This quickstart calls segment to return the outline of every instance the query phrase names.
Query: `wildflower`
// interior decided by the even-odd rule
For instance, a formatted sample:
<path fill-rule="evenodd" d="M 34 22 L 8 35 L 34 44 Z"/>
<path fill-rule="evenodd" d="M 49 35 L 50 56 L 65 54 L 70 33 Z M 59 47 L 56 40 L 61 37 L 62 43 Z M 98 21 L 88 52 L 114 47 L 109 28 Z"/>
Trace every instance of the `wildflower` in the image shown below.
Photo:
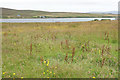
<path fill-rule="evenodd" d="M 55 76 L 55 73 L 54 74 Z"/>
<path fill-rule="evenodd" d="M 51 71 L 50 73 L 52 73 Z"/>
<path fill-rule="evenodd" d="M 49 72 L 49 70 L 46 71 Z"/>
<path fill-rule="evenodd" d="M 7 73 L 5 72 L 3 72 L 3 75 Z"/>
<path fill-rule="evenodd" d="M 93 78 L 95 78 L 94 76 Z"/>
<path fill-rule="evenodd" d="M 47 78 L 49 78 L 48 76 Z"/>
<path fill-rule="evenodd" d="M 10 74 L 9 77 L 10 79 Z"/>
<path fill-rule="evenodd" d="M 15 73 L 12 74 L 15 75 Z"/>
<path fill-rule="evenodd" d="M 42 73 L 45 74 L 45 72 Z"/>
<path fill-rule="evenodd" d="M 46 64 L 46 61 L 43 62 Z"/>
<path fill-rule="evenodd" d="M 48 64 L 47 65 L 48 67 Z"/>
<path fill-rule="evenodd" d="M 23 79 L 23 77 L 20 78 Z"/>

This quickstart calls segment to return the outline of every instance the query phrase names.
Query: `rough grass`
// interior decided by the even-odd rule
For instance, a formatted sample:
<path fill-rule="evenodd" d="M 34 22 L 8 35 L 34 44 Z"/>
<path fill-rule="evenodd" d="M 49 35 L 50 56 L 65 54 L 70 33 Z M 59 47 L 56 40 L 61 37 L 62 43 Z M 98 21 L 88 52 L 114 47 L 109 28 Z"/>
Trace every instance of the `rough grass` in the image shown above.
<path fill-rule="evenodd" d="M 118 76 L 118 30 L 117 21 L 88 21 L 90 22 L 58 23 L 3 23 L 2 28 L 2 36 L 3 34 L 2 42 L 2 57 L 3 63 L 2 67 L 3 73 L 2 77 L 4 78 L 13 77 L 18 78 L 22 77 L 27 78 L 90 78 L 94 77 L 99 78 L 117 78 Z M 72 51 L 74 47 L 75 51 Z"/>

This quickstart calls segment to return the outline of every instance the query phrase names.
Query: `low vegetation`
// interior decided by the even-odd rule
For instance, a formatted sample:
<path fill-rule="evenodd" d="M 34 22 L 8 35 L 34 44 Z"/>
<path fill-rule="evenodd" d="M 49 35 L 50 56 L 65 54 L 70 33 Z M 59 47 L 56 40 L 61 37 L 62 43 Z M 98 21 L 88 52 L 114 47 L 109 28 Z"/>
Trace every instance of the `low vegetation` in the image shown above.
<path fill-rule="evenodd" d="M 104 21 L 96 21 L 82 22 L 56 23 L 3 23 L 2 28 L 3 41 L 2 42 L 2 58 L 3 62 L 2 69 L 3 72 L 2 77 L 5 78 L 58 78 L 117 78 L 118 76 L 118 30 L 117 21 L 111 21 L 108 20 Z"/>

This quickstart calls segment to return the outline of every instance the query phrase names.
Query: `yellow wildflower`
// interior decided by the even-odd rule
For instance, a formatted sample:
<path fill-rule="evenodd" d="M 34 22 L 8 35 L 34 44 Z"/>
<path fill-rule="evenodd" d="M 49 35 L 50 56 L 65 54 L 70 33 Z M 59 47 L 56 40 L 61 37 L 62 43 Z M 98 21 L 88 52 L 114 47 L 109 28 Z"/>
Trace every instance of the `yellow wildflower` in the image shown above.
<path fill-rule="evenodd" d="M 46 61 L 43 62 L 46 63 Z"/>
<path fill-rule="evenodd" d="M 93 78 L 95 78 L 94 76 Z"/>
<path fill-rule="evenodd" d="M 3 75 L 7 73 L 5 72 L 3 72 Z"/>
<path fill-rule="evenodd" d="M 49 72 L 49 70 L 46 71 Z"/>
<path fill-rule="evenodd" d="M 49 63 L 49 59 L 47 63 L 48 65 Z"/>
<path fill-rule="evenodd" d="M 47 65 L 48 67 L 48 64 Z"/>
<path fill-rule="evenodd" d="M 42 73 L 45 74 L 45 72 Z"/>
<path fill-rule="evenodd" d="M 47 78 L 49 78 L 48 76 Z"/>
<path fill-rule="evenodd" d="M 10 74 L 9 77 L 10 79 Z"/>
<path fill-rule="evenodd" d="M 54 74 L 55 76 L 55 73 Z"/>
<path fill-rule="evenodd" d="M 20 78 L 23 79 L 23 77 Z"/>
<path fill-rule="evenodd" d="M 15 73 L 12 74 L 15 75 Z"/>
<path fill-rule="evenodd" d="M 51 71 L 50 73 L 52 73 Z"/>

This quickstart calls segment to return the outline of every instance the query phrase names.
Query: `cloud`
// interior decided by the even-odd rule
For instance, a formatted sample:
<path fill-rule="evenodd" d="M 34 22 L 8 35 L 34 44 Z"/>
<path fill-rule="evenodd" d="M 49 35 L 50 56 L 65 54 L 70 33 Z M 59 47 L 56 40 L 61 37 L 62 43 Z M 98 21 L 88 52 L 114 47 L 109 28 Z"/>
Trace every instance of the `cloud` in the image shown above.
<path fill-rule="evenodd" d="M 19 9 L 26 9 L 37 10 L 52 11 L 61 11 L 68 12 L 66 11 L 70 12 L 68 11 L 77 12 L 82 12 L 97 11 L 108 11 L 117 10 L 118 1 L 120 0 L 1 0 L 0 2 L 0 6 L 3 7 Z"/>

